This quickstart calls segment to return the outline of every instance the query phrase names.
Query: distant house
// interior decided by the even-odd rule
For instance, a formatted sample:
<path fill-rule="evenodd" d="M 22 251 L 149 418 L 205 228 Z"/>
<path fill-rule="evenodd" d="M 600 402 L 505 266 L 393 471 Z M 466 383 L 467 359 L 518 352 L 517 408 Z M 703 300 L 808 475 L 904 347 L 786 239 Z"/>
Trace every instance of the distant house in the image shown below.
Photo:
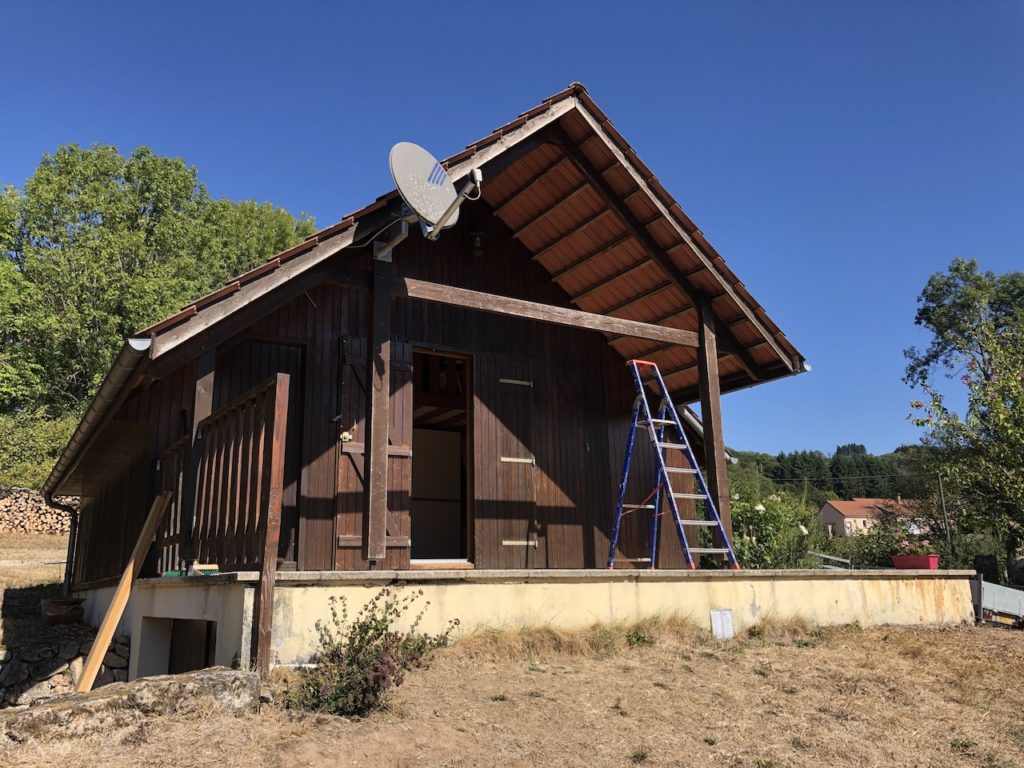
<path fill-rule="evenodd" d="M 848 536 L 866 532 L 873 527 L 880 513 L 886 510 L 898 510 L 902 504 L 901 499 L 863 498 L 856 498 L 848 501 L 836 500 L 825 502 L 819 511 L 819 516 L 831 536 Z"/>

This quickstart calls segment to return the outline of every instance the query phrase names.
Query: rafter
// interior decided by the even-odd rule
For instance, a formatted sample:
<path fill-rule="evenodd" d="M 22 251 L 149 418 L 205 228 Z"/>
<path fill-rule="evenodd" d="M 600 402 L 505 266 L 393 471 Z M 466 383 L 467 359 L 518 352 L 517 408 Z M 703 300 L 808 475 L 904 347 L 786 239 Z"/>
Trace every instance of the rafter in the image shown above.
<path fill-rule="evenodd" d="M 577 197 L 588 189 L 589 185 L 584 181 L 571 190 L 567 192 L 532 216 L 527 221 L 516 228 L 512 234 L 516 237 L 520 237 L 522 233 Z"/>
<path fill-rule="evenodd" d="M 652 259 L 662 268 L 670 280 L 697 306 L 705 298 L 694 289 L 687 278 L 686 273 L 675 264 L 633 213 L 623 202 L 605 178 L 592 169 L 590 162 L 561 126 L 556 124 L 549 127 L 550 135 L 561 145 L 562 149 L 573 161 L 577 168 L 605 200 L 627 228 L 631 230 Z M 734 348 L 742 364 L 752 378 L 759 381 L 763 375 L 757 362 L 747 353 L 727 328 L 721 333 L 730 348 Z"/>

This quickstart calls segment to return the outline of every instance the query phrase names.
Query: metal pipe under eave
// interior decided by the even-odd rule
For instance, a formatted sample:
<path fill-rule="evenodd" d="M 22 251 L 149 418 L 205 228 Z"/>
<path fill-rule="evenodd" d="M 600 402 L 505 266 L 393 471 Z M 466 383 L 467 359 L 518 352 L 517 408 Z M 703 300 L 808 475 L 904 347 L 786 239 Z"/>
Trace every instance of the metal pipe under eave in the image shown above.
<path fill-rule="evenodd" d="M 130 338 L 125 343 L 76 429 L 57 461 L 42 488 L 44 495 L 50 496 L 58 491 L 59 486 L 80 460 L 83 450 L 95 436 L 125 394 L 125 388 L 143 363 L 147 361 L 152 341 L 148 338 Z"/>
<path fill-rule="evenodd" d="M 70 517 L 69 532 L 64 577 L 61 594 L 62 598 L 69 598 L 71 594 L 71 584 L 73 573 L 74 554 L 76 548 L 79 519 L 79 512 L 78 507 L 55 501 L 51 493 L 44 493 L 44 499 L 47 505 L 68 512 Z"/>
<path fill-rule="evenodd" d="M 682 415 L 683 420 L 700 436 L 701 440 L 705 439 L 703 425 L 699 419 L 692 413 L 688 406 L 684 404 L 677 404 L 677 409 Z M 732 464 L 736 464 L 740 461 L 725 450 L 725 460 Z"/>

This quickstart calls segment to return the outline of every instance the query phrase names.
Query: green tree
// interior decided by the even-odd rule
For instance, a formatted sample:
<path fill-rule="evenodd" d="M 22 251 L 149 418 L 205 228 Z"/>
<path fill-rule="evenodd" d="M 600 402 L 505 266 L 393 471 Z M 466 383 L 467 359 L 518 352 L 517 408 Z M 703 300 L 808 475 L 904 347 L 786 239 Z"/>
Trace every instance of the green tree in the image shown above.
<path fill-rule="evenodd" d="M 923 442 L 941 463 L 940 468 L 951 492 L 960 497 L 960 517 L 971 530 L 994 530 L 1005 544 L 1007 553 L 1013 555 L 1024 538 L 1021 527 L 1024 523 L 1024 318 L 1008 324 L 989 321 L 980 324 L 973 337 L 954 351 L 950 362 L 963 365 L 962 381 L 967 389 L 967 406 L 962 416 L 947 405 L 944 396 L 928 383 L 923 386 L 929 399 L 911 403 L 916 410 L 915 423 L 928 430 Z"/>
<path fill-rule="evenodd" d="M 268 204 L 212 199 L 197 178 L 197 171 L 182 160 L 158 156 L 143 146 L 124 158 L 115 147 L 99 145 L 87 149 L 69 144 L 45 157 L 21 191 L 7 186 L 0 197 L 0 412 L 13 414 L 45 407 L 54 418 L 76 410 L 92 394 L 125 338 L 276 252 L 297 243 L 315 229 L 312 221 Z"/>
<path fill-rule="evenodd" d="M 989 327 L 1000 333 L 1024 317 L 1024 271 L 998 275 L 990 271 L 980 272 L 976 260 L 955 259 L 946 272 L 933 273 L 919 296 L 915 324 L 930 330 L 934 337 L 924 351 L 911 347 L 903 352 L 908 362 L 904 379 L 910 386 L 923 386 L 936 369 L 944 369 L 948 375 L 968 360 L 973 361 L 983 375 L 989 371 L 991 364 L 982 329 Z"/>

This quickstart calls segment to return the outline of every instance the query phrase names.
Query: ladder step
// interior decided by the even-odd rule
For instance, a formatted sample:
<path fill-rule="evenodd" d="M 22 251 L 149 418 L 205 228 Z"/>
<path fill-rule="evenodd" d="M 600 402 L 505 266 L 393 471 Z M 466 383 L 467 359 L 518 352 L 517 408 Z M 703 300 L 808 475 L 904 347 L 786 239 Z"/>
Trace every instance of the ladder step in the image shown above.
<path fill-rule="evenodd" d="M 613 562 L 649 562 L 652 560 L 648 557 L 640 557 L 636 558 L 614 558 Z"/>
<path fill-rule="evenodd" d="M 672 496 L 679 499 L 708 500 L 706 495 L 697 493 L 673 493 Z"/>
<path fill-rule="evenodd" d="M 675 421 L 668 419 L 653 418 L 649 421 L 654 424 L 669 425 L 675 425 Z"/>
<path fill-rule="evenodd" d="M 666 472 L 673 473 L 696 474 L 697 470 L 692 468 L 672 467 L 666 467 L 665 470 Z"/>
<path fill-rule="evenodd" d="M 700 520 L 689 520 L 682 517 L 681 522 L 684 526 L 690 526 L 717 527 L 718 523 L 716 521 Z"/>
<path fill-rule="evenodd" d="M 654 509 L 654 504 L 623 504 L 623 509 Z"/>
<path fill-rule="evenodd" d="M 670 448 L 682 450 L 686 450 L 688 446 L 684 444 L 678 443 L 660 442 L 656 445 L 661 448 Z"/>
<path fill-rule="evenodd" d="M 727 554 L 730 550 L 723 548 L 691 548 L 689 550 L 691 554 Z"/>

